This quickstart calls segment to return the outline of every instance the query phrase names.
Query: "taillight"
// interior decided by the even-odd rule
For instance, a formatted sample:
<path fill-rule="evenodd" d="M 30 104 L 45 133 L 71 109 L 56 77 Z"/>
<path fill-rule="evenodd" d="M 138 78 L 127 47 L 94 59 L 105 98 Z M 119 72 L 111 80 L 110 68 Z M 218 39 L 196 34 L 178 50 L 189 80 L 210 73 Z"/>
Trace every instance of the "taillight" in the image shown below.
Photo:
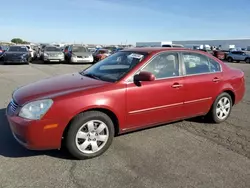
<path fill-rule="evenodd" d="M 3 53 L 5 51 L 1 50 L 0 49 L 0 53 Z"/>

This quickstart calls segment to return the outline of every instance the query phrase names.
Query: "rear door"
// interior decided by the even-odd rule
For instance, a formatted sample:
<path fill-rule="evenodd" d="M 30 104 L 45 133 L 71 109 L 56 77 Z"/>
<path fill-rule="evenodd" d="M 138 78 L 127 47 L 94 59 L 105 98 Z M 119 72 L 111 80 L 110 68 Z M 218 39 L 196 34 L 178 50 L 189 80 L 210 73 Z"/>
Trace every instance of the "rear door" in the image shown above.
<path fill-rule="evenodd" d="M 182 52 L 182 58 L 184 78 L 183 82 L 185 95 L 184 106 L 185 116 L 190 117 L 198 115 L 202 115 L 208 112 L 212 104 L 215 99 L 219 94 L 220 89 L 222 85 L 223 76 L 220 64 L 213 59 L 205 55 L 199 53 L 189 52 Z"/>

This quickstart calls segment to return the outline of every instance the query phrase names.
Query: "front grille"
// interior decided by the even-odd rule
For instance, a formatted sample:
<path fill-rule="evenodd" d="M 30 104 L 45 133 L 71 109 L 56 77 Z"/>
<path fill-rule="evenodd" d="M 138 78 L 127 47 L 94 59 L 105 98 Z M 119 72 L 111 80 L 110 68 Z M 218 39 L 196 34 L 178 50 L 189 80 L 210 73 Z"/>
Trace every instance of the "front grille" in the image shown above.
<path fill-rule="evenodd" d="M 9 109 L 14 113 L 18 107 L 18 104 L 13 100 L 12 99 L 9 105 Z"/>
<path fill-rule="evenodd" d="M 82 58 L 82 56 L 77 56 L 78 58 Z"/>
<path fill-rule="evenodd" d="M 11 56 L 13 57 L 4 57 L 4 60 L 7 61 L 21 61 L 22 59 L 23 58 L 16 56 L 18 57 L 15 56 Z"/>

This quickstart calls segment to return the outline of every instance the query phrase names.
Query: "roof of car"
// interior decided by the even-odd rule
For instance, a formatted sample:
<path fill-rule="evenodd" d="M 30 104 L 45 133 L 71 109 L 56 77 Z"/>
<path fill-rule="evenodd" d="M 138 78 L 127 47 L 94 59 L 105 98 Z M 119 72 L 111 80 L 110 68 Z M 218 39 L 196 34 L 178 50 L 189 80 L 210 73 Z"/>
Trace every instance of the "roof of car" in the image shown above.
<path fill-rule="evenodd" d="M 175 48 L 159 47 L 140 47 L 136 48 L 128 48 L 121 51 L 128 51 L 143 52 L 149 53 L 156 52 L 164 51 L 173 50 L 189 50 L 191 49 L 183 48 Z"/>

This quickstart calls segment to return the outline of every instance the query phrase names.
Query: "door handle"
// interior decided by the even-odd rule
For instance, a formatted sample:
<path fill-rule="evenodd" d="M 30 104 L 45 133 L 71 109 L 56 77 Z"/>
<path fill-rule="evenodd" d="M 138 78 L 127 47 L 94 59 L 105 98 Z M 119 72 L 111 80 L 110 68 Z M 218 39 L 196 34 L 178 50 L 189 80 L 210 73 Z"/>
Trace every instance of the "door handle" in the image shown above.
<path fill-rule="evenodd" d="M 178 83 L 174 83 L 172 86 L 172 88 L 179 88 L 183 86 L 183 85 Z"/>
<path fill-rule="evenodd" d="M 220 80 L 220 79 L 216 77 L 211 81 L 215 82 L 219 82 Z"/>

